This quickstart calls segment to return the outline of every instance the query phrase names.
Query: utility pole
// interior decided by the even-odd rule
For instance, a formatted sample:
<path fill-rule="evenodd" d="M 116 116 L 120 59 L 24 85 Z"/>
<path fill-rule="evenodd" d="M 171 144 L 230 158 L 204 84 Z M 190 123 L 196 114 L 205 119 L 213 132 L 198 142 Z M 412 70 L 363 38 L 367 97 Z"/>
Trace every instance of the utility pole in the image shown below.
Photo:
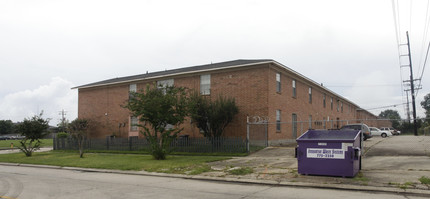
<path fill-rule="evenodd" d="M 62 116 L 61 121 L 62 128 L 66 128 L 66 123 L 65 125 L 66 119 L 65 118 L 66 112 L 63 108 L 61 112 L 60 110 L 59 116 L 60 114 Z M 62 129 L 63 131 L 66 129 Z"/>
<path fill-rule="evenodd" d="M 408 30 L 406 33 L 407 38 L 407 42 L 409 57 L 410 76 L 410 81 L 411 93 L 412 101 L 413 115 L 414 131 L 414 135 L 417 136 L 418 134 L 417 130 L 416 113 L 415 96 L 415 92 L 413 75 L 412 64 L 411 57 L 410 44 Z"/>

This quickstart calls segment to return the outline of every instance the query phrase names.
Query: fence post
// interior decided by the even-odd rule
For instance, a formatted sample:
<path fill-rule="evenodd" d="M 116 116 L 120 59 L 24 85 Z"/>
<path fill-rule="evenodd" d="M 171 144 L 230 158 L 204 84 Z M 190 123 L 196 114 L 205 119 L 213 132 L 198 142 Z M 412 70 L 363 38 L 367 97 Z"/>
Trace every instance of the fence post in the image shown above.
<path fill-rule="evenodd" d="M 108 135 L 106 138 L 106 145 L 108 151 L 109 149 L 109 141 L 110 137 Z"/>
<path fill-rule="evenodd" d="M 56 136 L 54 136 L 53 141 L 53 150 L 56 150 L 57 149 L 56 144 Z"/>
<path fill-rule="evenodd" d="M 249 139 L 250 130 L 249 121 L 249 116 L 247 116 L 247 130 L 246 145 L 246 150 L 248 154 L 250 152 Z"/>
<path fill-rule="evenodd" d="M 130 137 L 128 138 L 129 140 L 129 151 L 132 151 L 132 139 L 134 138 Z"/>

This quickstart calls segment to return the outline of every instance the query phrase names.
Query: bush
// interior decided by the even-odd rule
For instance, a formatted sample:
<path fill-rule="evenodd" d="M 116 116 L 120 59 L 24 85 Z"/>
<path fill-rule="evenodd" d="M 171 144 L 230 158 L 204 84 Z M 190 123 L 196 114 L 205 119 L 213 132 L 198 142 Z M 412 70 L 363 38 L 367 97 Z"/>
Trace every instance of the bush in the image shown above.
<path fill-rule="evenodd" d="M 60 132 L 58 133 L 57 134 L 57 138 L 68 138 L 69 136 L 69 134 L 65 132 Z"/>

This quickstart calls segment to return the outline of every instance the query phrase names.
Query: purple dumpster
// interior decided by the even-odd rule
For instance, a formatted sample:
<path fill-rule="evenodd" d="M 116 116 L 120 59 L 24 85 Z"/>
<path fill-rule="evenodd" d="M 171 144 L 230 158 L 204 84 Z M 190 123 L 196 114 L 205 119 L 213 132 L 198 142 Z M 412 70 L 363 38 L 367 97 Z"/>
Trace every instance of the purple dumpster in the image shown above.
<path fill-rule="evenodd" d="M 305 175 L 321 175 L 330 176 L 353 177 L 357 174 L 360 169 L 361 155 L 360 131 L 354 130 L 309 130 L 297 139 L 296 157 L 298 161 L 298 173 Z"/>

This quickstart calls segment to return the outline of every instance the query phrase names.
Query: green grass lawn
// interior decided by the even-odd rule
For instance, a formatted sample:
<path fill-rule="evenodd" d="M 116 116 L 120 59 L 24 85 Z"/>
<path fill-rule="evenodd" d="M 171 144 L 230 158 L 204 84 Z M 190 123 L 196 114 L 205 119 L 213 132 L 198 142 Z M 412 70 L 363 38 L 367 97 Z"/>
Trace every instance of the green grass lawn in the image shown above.
<path fill-rule="evenodd" d="M 25 157 L 24 153 L 4 154 L 0 155 L 0 162 L 2 162 L 48 165 L 63 166 L 89 168 L 124 170 L 143 170 L 151 172 L 173 173 L 182 174 L 188 174 L 193 175 L 205 172 L 210 171 L 210 167 L 205 163 L 228 159 L 231 157 L 209 156 L 175 156 L 171 155 L 165 160 L 154 160 L 151 155 L 133 154 L 119 154 L 97 153 L 85 153 L 83 158 L 79 158 L 79 154 L 76 152 L 60 152 L 52 151 L 48 152 L 33 153 L 33 157 Z"/>
<path fill-rule="evenodd" d="M 0 140 L 0 148 L 10 148 L 11 144 L 12 142 L 14 146 L 15 147 L 20 146 L 20 140 Z M 52 147 L 53 145 L 53 139 L 41 139 L 41 147 Z"/>

